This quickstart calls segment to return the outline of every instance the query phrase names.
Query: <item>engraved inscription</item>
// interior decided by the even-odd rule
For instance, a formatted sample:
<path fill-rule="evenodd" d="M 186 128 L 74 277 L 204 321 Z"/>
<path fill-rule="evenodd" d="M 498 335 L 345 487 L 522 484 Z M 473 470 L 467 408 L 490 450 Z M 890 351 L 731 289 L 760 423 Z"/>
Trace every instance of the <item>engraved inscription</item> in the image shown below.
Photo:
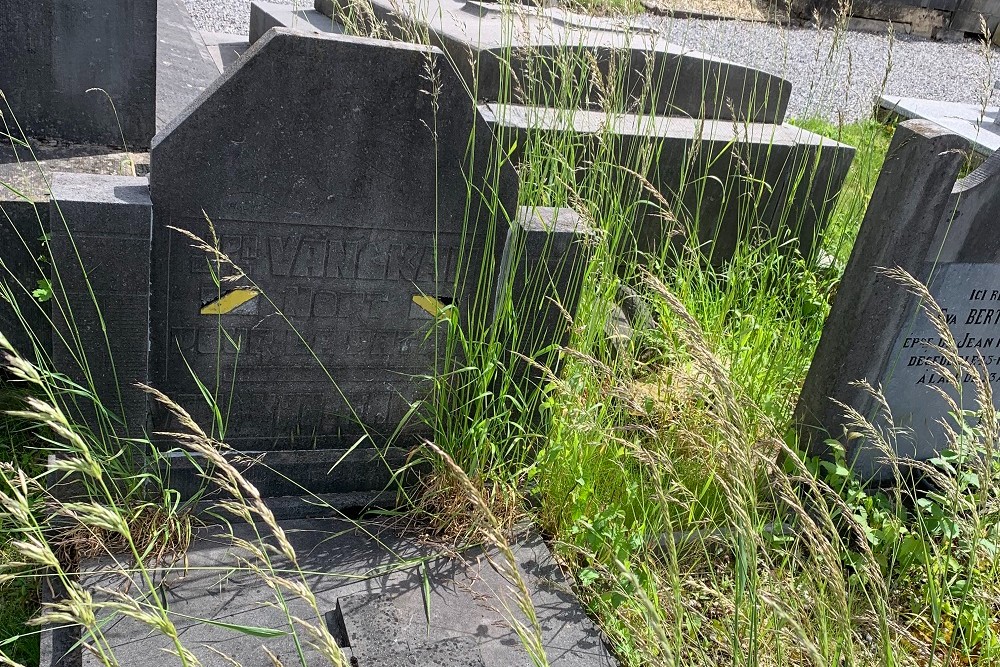
<path fill-rule="evenodd" d="M 986 373 L 994 387 L 994 397 L 1000 396 L 1000 324 L 1000 267 L 992 264 L 972 264 L 952 263 L 937 266 L 930 287 L 931 292 L 943 312 L 961 357 Z M 922 313 L 898 334 L 885 374 L 884 390 L 897 423 L 911 425 L 914 429 L 917 440 L 940 437 L 940 428 L 936 422 L 947 418 L 945 402 L 929 387 L 934 386 L 959 399 L 959 391 L 951 386 L 935 365 L 950 367 L 948 361 L 934 348 L 945 343 Z M 973 407 L 975 398 L 971 374 L 961 373 L 962 399 L 967 409 Z"/>
<path fill-rule="evenodd" d="M 442 340 L 433 315 L 413 304 L 415 294 L 429 294 L 461 307 L 462 295 L 455 293 L 454 280 L 460 259 L 468 260 L 461 247 L 462 235 L 379 229 L 214 220 L 221 250 L 247 277 L 217 284 L 216 277 L 238 275 L 235 270 L 217 262 L 179 233 L 170 237 L 168 318 L 163 330 L 169 347 L 161 362 L 168 392 L 189 397 L 195 413 L 200 410 L 198 393 L 192 391 L 192 371 L 208 386 L 214 386 L 235 417 L 226 438 L 237 444 L 242 437 L 252 438 L 266 423 L 277 437 L 359 433 L 358 422 L 391 430 L 428 390 L 427 378 L 441 365 Z M 238 307 L 205 308 L 205 304 L 227 304 L 226 295 L 255 287 L 262 293 Z M 181 226 L 191 229 L 204 229 L 204 222 L 183 220 Z M 240 418 L 249 415 L 253 422 L 243 425 Z"/>

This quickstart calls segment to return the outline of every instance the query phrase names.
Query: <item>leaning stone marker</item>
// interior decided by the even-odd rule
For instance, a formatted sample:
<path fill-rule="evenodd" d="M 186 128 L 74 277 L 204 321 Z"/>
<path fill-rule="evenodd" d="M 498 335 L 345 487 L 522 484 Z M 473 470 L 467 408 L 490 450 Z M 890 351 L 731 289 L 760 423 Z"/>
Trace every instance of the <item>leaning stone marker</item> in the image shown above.
<path fill-rule="evenodd" d="M 852 147 L 793 126 L 706 120 L 669 116 L 656 117 L 577 110 L 570 113 L 538 107 L 492 104 L 479 107 L 484 116 L 510 148 L 512 159 L 519 162 L 526 147 L 567 144 L 570 137 L 573 145 L 567 149 L 581 174 L 588 163 L 611 159 L 630 170 L 643 169 L 641 177 L 623 174 L 622 199 L 635 202 L 636 222 L 630 233 L 615 242 L 624 268 L 631 270 L 638 260 L 647 256 L 662 257 L 673 243 L 676 249 L 690 232 L 697 234 L 698 244 L 716 266 L 728 261 L 743 244 L 756 242 L 761 235 L 792 241 L 804 257 L 810 257 L 833 209 L 855 152 Z M 636 155 L 654 155 L 644 167 Z M 665 217 L 661 197 L 676 220 Z M 656 189 L 660 197 L 650 196 L 647 183 Z M 747 202 L 755 204 L 752 215 L 747 212 Z"/>
<path fill-rule="evenodd" d="M 155 93 L 157 0 L 0 0 L 0 87 L 20 124 L 29 135 L 50 137 L 79 142 L 120 146 L 123 138 L 131 149 L 148 147 L 155 130 Z M 108 100 L 108 95 L 114 103 L 117 115 Z"/>
<path fill-rule="evenodd" d="M 994 228 L 1000 208 L 1000 154 L 995 154 L 970 176 L 957 180 L 969 148 L 963 138 L 927 121 L 907 121 L 897 128 L 802 392 L 795 419 L 814 453 L 825 453 L 827 437 L 844 439 L 849 460 L 863 477 L 883 478 L 891 472 L 879 463 L 881 453 L 861 438 L 844 438 L 844 410 L 837 402 L 850 406 L 879 425 L 885 425 L 875 400 L 854 382 L 863 380 L 883 390 L 896 426 L 912 428 L 912 435 L 896 438 L 897 455 L 926 460 L 950 445 L 941 422 L 949 419 L 947 403 L 934 389 L 946 391 L 964 410 L 976 409 L 971 376 L 960 372 L 961 396 L 934 364 L 950 365 L 936 347 L 944 342 L 921 311 L 920 300 L 880 270 L 900 267 L 925 284 L 944 313 L 961 357 L 987 373 L 995 396 L 1000 396 L 1000 257 Z"/>
<path fill-rule="evenodd" d="M 332 463 L 316 452 L 307 471 L 298 455 L 281 458 L 281 451 L 323 448 L 331 459 L 360 443 L 360 452 L 423 432 L 410 406 L 428 394 L 428 381 L 443 364 L 438 309 L 451 303 L 467 325 L 487 322 L 505 235 L 516 210 L 517 178 L 512 168 L 491 163 L 494 138 L 453 71 L 434 48 L 339 36 L 312 36 L 278 28 L 269 32 L 153 142 L 151 188 L 154 208 L 151 372 L 155 386 L 177 400 L 203 424 L 212 424 L 212 414 L 194 378 L 210 389 L 227 418 L 226 442 L 243 451 L 270 451 L 314 491 L 333 483 L 335 491 L 346 490 L 357 480 L 324 481 Z M 188 233 L 210 240 L 215 236 L 225 259 L 195 247 Z M 154 414 L 154 426 L 171 427 L 163 411 Z M 467 195 L 470 191 L 486 193 L 491 202 Z"/>
<path fill-rule="evenodd" d="M 373 18 L 400 40 L 425 39 L 445 51 L 468 86 L 482 102 L 551 103 L 574 103 L 583 108 L 601 109 L 606 95 L 620 99 L 623 108 L 641 108 L 642 113 L 757 122 L 782 122 L 792 87 L 785 79 L 666 42 L 656 31 L 638 29 L 557 9 L 471 0 L 431 0 L 427 2 L 381 0 L 359 3 L 349 0 L 315 0 L 315 9 L 340 22 L 369 24 Z M 571 90 L 561 89 L 565 81 Z"/>

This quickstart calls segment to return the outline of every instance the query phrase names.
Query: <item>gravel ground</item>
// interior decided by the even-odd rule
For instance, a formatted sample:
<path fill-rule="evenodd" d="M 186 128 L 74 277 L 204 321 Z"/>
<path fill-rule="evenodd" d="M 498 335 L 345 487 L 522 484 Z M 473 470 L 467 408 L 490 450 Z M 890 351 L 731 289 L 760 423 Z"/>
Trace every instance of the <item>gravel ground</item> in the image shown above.
<path fill-rule="evenodd" d="M 191 15 L 197 28 L 201 31 L 223 33 L 236 34 L 245 36 L 249 34 L 249 17 L 251 0 L 182 0 Z M 301 8 L 312 7 L 312 0 L 267 0 L 275 4 L 294 5 Z"/>
<path fill-rule="evenodd" d="M 785 28 L 770 24 L 733 21 L 677 20 L 643 17 L 638 20 L 652 27 L 658 27 L 669 41 L 779 75 L 791 81 L 793 86 L 788 115 L 799 118 L 814 116 L 850 121 L 865 117 L 871 112 L 874 97 L 881 93 L 946 101 L 982 104 L 984 95 L 993 96 L 993 84 L 1000 76 L 1000 55 L 995 48 L 990 53 L 989 64 L 982 45 L 972 40 L 957 42 L 940 42 L 900 35 L 891 41 L 887 35 L 858 32 L 841 33 L 835 46 L 833 30 L 809 28 Z"/>
<path fill-rule="evenodd" d="M 877 95 L 883 91 L 888 94 L 946 101 L 982 104 L 984 95 L 993 96 L 992 84 L 1000 77 L 1000 54 L 994 48 L 989 63 L 981 45 L 973 41 L 945 43 L 903 36 L 890 40 L 888 36 L 858 32 L 843 33 L 835 46 L 833 31 L 808 28 L 786 28 L 764 23 L 666 19 L 641 15 L 634 20 L 646 26 L 658 28 L 669 41 L 782 76 L 792 81 L 793 87 L 788 114 L 792 117 L 823 117 L 833 120 L 851 121 L 868 116 Z M 247 35 L 250 0 L 183 0 L 200 30 Z M 288 5 L 309 6 L 312 0 L 270 0 Z"/>

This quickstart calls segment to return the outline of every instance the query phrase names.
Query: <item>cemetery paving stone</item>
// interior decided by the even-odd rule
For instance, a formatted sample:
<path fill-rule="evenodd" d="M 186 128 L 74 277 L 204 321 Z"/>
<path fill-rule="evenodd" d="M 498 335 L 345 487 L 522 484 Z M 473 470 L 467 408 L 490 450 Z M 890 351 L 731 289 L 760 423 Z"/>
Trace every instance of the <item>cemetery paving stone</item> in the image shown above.
<path fill-rule="evenodd" d="M 323 619 L 359 666 L 416 664 L 509 666 L 533 664 L 502 610 L 516 607 L 510 583 L 489 564 L 504 557 L 494 549 L 472 548 L 456 556 L 442 556 L 436 548 L 398 535 L 377 525 L 332 519 L 288 521 L 281 525 L 296 551 L 305 580 L 317 598 Z M 260 647 L 266 646 L 288 665 L 297 661 L 291 636 L 256 638 L 202 622 L 198 619 L 281 630 L 289 629 L 284 612 L 270 604 L 274 593 L 244 565 L 246 556 L 217 525 L 201 529 L 184 559 L 157 569 L 154 575 L 183 643 L 207 666 L 232 664 L 219 656 L 225 655 L 248 667 L 272 665 Z M 535 606 L 548 659 L 554 667 L 615 665 L 597 629 L 585 614 L 543 540 L 532 530 L 522 529 L 512 547 Z M 109 620 L 104 631 L 121 664 L 142 664 L 170 642 L 130 618 L 120 617 Z M 99 599 L 128 584 L 107 559 L 84 563 L 82 582 Z M 290 613 L 315 622 L 315 616 L 302 601 L 287 596 Z M 263 526 L 234 525 L 235 535 L 250 539 Z M 312 648 L 305 647 L 308 664 L 321 664 L 321 659 Z M 85 650 L 83 665 L 97 665 L 96 660 Z"/>

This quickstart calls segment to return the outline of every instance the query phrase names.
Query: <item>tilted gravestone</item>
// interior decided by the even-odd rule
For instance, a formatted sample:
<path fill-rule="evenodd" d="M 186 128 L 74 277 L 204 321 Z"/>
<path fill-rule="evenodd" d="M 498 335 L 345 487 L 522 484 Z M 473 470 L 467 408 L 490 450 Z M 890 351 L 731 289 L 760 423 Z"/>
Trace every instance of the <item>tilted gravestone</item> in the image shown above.
<path fill-rule="evenodd" d="M 743 243 L 753 243 L 762 236 L 777 236 L 783 243 L 794 239 L 803 256 L 810 257 L 832 211 L 854 155 L 854 148 L 795 126 L 692 119 L 680 117 L 657 117 L 578 110 L 571 113 L 536 107 L 490 104 L 480 110 L 510 148 L 512 159 L 519 161 L 524 148 L 535 144 L 565 146 L 582 178 L 589 164 L 610 159 L 624 166 L 616 175 L 623 200 L 633 202 L 637 221 L 624 237 L 613 241 L 624 267 L 634 267 L 637 253 L 659 257 L 694 232 L 698 244 L 714 264 L 719 265 L 730 259 Z M 658 197 L 648 192 L 649 184 L 656 188 Z"/>
<path fill-rule="evenodd" d="M 493 136 L 451 68 L 436 49 L 341 36 L 306 36 L 275 28 L 153 141 L 150 189 L 154 206 L 151 378 L 155 386 L 179 402 L 203 425 L 214 421 L 202 390 L 210 392 L 227 421 L 224 440 L 241 451 L 272 451 L 270 462 L 315 491 L 371 488 L 379 461 L 372 448 L 418 436 L 424 428 L 410 406 L 428 394 L 430 377 L 442 369 L 442 325 L 434 313 L 449 304 L 470 328 L 488 321 L 504 239 L 516 212 L 517 177 L 510 165 L 496 166 Z M 349 480 L 326 478 L 331 463 L 358 444 Z M 192 239 L 172 227 L 217 242 L 227 261 L 193 246 Z M 273 495 L 296 494 L 295 483 L 271 478 Z M 154 414 L 155 428 L 172 428 L 169 416 L 161 410 Z"/>
<path fill-rule="evenodd" d="M 796 412 L 796 421 L 814 453 L 827 453 L 826 438 L 843 438 L 849 460 L 863 477 L 885 478 L 891 471 L 880 463 L 881 452 L 862 438 L 844 438 L 844 403 L 881 427 L 887 426 L 876 400 L 855 382 L 863 380 L 882 389 L 896 425 L 913 431 L 895 438 L 896 454 L 924 461 L 950 445 L 942 423 L 950 420 L 947 403 L 935 390 L 946 391 L 965 410 L 977 409 L 971 374 L 958 371 L 960 390 L 946 382 L 945 372 L 958 372 L 935 347 L 945 342 L 921 311 L 921 301 L 883 270 L 901 267 L 926 286 L 943 311 L 961 357 L 987 374 L 995 396 L 1000 396 L 1000 341 L 997 324 L 1000 313 L 1000 271 L 994 225 L 1000 210 L 1000 154 L 996 153 L 974 172 L 958 180 L 969 150 L 966 140 L 928 121 L 913 120 L 898 125 L 809 372 Z"/>
<path fill-rule="evenodd" d="M 621 201 L 637 201 L 635 227 L 614 249 L 626 271 L 648 255 L 659 256 L 688 237 L 697 236 L 697 244 L 716 266 L 728 261 L 741 244 L 760 242 L 763 230 L 784 249 L 798 248 L 807 259 L 825 226 L 853 156 L 852 148 L 804 130 L 781 125 L 792 86 L 781 78 L 670 44 L 654 33 L 606 19 L 587 17 L 559 9 L 466 0 L 433 0 L 430 4 L 381 0 L 359 3 L 346 0 L 315 0 L 316 9 L 354 29 L 378 28 L 405 40 L 426 41 L 443 49 L 480 102 L 485 117 L 507 127 L 514 161 L 520 161 L 525 145 L 558 145 L 571 136 L 578 144 L 566 150 L 579 174 L 588 171 L 597 145 L 604 151 L 599 161 L 622 165 Z M 635 178 L 636 154 L 656 153 L 651 170 Z M 665 225 L 663 200 L 682 221 Z M 572 91 L 559 90 L 566 81 Z M 650 194 L 649 185 L 663 197 Z"/>
<path fill-rule="evenodd" d="M 124 140 L 130 149 L 148 147 L 155 130 L 155 93 L 157 0 L 0 0 L 0 89 L 6 97 L 21 127 L 30 135 L 50 137 L 77 142 L 120 146 Z"/>
<path fill-rule="evenodd" d="M 782 122 L 792 85 L 784 79 L 666 42 L 656 33 L 559 10 L 471 0 L 433 0 L 426 2 L 371 0 L 361 4 L 352 0 L 315 0 L 315 9 L 340 22 L 362 25 L 377 20 L 396 38 L 415 41 L 425 40 L 443 50 L 479 101 L 531 104 L 569 104 L 585 108 L 601 108 L 606 95 L 620 98 L 621 108 L 639 108 L 643 113 L 757 122 Z M 551 92 L 569 83 L 562 95 Z"/>

